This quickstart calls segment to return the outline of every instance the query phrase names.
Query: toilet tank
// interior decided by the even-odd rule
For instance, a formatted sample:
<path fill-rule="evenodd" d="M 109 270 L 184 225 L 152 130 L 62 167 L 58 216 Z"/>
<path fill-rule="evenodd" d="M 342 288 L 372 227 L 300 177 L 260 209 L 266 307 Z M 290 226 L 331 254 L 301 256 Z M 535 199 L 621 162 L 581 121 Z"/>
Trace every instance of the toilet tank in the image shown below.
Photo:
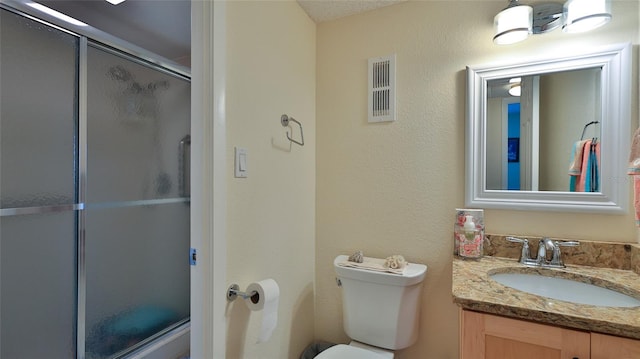
<path fill-rule="evenodd" d="M 403 275 L 340 266 L 337 264 L 347 260 L 348 256 L 340 255 L 334 259 L 334 268 L 342 288 L 343 310 L 343 324 L 345 332 L 351 339 L 371 345 L 392 350 L 402 349 L 411 346 L 417 339 L 419 326 L 422 284 L 427 268 L 424 264 L 409 264 Z"/>

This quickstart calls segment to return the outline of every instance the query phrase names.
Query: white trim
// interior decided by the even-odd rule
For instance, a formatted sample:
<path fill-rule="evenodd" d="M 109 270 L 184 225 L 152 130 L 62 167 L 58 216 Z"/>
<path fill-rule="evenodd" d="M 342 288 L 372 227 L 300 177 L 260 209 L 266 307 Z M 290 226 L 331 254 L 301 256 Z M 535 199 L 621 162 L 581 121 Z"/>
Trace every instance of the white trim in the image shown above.
<path fill-rule="evenodd" d="M 531 141 L 530 152 L 526 154 L 529 161 L 530 175 L 526 177 L 528 187 L 533 191 L 539 191 L 540 167 L 540 110 L 540 76 L 533 76 L 532 103 L 532 112 L 530 134 Z"/>
<path fill-rule="evenodd" d="M 192 135 L 191 218 L 191 246 L 197 250 L 197 263 L 191 271 L 191 358 L 225 358 L 225 333 L 226 323 L 224 313 L 226 302 L 226 188 L 225 173 L 226 169 L 225 80 L 225 59 L 226 55 L 225 32 L 225 3 L 221 1 L 210 1 L 191 0 L 192 32 L 192 99 L 191 103 L 192 119 L 191 131 Z"/>
<path fill-rule="evenodd" d="M 626 43 L 606 47 L 587 53 L 570 57 L 554 58 L 514 64 L 497 65 L 467 68 L 467 96 L 465 202 L 467 206 L 474 208 L 485 208 L 603 213 L 622 214 L 627 213 L 629 187 L 626 172 L 630 134 L 631 100 L 631 43 Z M 514 191 L 486 190 L 486 156 L 485 131 L 487 82 L 493 79 L 532 75 L 594 67 L 602 67 L 601 116 L 602 120 L 601 163 L 601 192 L 597 193 Z"/>
<path fill-rule="evenodd" d="M 509 132 L 508 129 L 509 122 L 508 105 L 515 103 L 520 103 L 520 97 L 511 97 L 507 98 L 503 98 L 501 106 L 501 125 L 503 130 L 501 134 L 501 149 L 507 149 L 508 147 Z M 501 168 L 502 172 L 501 179 L 501 188 L 508 188 L 508 169 L 509 165 L 508 158 L 508 151 L 503 150 L 501 153 Z"/>

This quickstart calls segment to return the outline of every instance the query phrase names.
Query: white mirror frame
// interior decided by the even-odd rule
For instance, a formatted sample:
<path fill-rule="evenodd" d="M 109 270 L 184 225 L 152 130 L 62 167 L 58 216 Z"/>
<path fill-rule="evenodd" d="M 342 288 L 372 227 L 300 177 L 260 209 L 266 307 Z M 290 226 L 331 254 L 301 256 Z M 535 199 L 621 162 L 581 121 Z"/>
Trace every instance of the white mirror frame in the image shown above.
<path fill-rule="evenodd" d="M 574 56 L 558 58 L 547 58 L 530 62 L 492 66 L 467 66 L 466 150 L 465 201 L 467 207 L 482 208 L 605 213 L 626 213 L 628 209 L 629 177 L 626 173 L 628 156 L 631 125 L 631 104 L 630 100 L 631 86 L 631 43 L 603 47 L 596 51 Z M 601 67 L 601 119 L 601 192 L 595 193 L 575 192 L 486 190 L 486 164 L 487 84 L 491 80 L 564 71 L 590 68 Z M 567 158 L 567 170 L 569 165 Z"/>

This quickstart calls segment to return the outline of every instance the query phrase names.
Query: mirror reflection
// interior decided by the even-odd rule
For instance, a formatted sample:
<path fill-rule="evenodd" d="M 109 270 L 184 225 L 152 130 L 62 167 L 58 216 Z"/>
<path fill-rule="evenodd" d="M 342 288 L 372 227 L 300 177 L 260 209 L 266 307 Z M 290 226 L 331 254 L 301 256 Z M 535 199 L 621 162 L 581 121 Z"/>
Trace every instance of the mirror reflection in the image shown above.
<path fill-rule="evenodd" d="M 607 121 L 601 118 L 601 66 L 590 68 L 515 77 L 506 77 L 487 81 L 486 174 L 486 190 L 534 191 L 600 192 L 600 149 L 602 121 Z"/>

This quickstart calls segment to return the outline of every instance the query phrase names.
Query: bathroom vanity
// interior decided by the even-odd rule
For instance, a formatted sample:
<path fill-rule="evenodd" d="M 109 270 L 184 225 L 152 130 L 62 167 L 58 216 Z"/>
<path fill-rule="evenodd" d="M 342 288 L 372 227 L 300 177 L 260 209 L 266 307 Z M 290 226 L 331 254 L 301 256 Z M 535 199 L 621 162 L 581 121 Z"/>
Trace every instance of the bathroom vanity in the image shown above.
<path fill-rule="evenodd" d="M 592 242 L 581 242 L 581 248 L 568 249 L 565 255 L 566 269 L 532 268 L 518 263 L 519 249 L 499 236 L 489 236 L 488 252 L 497 256 L 486 256 L 479 260 L 465 260 L 454 258 L 452 292 L 453 300 L 460 308 L 460 359 L 544 358 L 573 359 L 640 359 L 640 306 L 632 305 L 627 307 L 583 304 L 528 293 L 497 282 L 491 277 L 497 273 L 532 273 L 537 275 L 566 278 L 578 282 L 588 282 L 640 300 L 640 249 L 636 245 Z"/>
<path fill-rule="evenodd" d="M 547 325 L 538 323 L 460 309 L 460 359 L 503 358 L 534 359 L 544 358 L 599 359 L 631 359 L 640 358 L 640 340 L 565 328 L 561 326 Z"/>

